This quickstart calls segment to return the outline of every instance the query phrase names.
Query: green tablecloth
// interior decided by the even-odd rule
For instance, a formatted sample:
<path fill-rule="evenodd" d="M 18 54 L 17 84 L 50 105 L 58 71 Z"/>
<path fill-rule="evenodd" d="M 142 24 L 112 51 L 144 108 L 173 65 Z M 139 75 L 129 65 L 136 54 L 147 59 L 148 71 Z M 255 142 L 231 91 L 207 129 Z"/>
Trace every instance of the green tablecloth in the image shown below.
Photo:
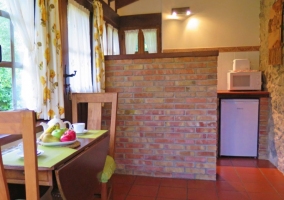
<path fill-rule="evenodd" d="M 41 167 L 51 167 L 63 159 L 75 152 L 76 150 L 71 148 L 63 147 L 53 147 L 55 146 L 49 147 L 39 145 L 38 148 L 39 149 L 44 151 L 43 154 L 39 155 L 38 158 L 38 166 Z M 24 164 L 24 158 L 20 157 L 18 154 L 18 149 L 15 149 L 15 150 L 4 155 L 3 156 L 3 161 L 4 165 L 17 166 L 23 166 Z"/>
<path fill-rule="evenodd" d="M 87 133 L 86 133 L 82 135 L 77 135 L 77 138 L 94 138 L 94 139 L 100 136 L 106 132 L 108 131 L 106 130 L 88 130 Z"/>

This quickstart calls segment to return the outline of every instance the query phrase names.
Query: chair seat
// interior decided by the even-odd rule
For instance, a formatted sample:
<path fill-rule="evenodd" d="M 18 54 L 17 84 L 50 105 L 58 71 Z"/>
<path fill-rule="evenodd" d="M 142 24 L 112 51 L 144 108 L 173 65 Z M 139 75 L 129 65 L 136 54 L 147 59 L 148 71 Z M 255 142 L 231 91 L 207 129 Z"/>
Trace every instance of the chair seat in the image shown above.
<path fill-rule="evenodd" d="M 107 183 L 109 179 L 110 179 L 116 168 L 116 164 L 114 160 L 111 156 L 108 155 L 106 158 L 106 159 L 103 171 L 100 178 L 100 182 L 105 183 Z"/>

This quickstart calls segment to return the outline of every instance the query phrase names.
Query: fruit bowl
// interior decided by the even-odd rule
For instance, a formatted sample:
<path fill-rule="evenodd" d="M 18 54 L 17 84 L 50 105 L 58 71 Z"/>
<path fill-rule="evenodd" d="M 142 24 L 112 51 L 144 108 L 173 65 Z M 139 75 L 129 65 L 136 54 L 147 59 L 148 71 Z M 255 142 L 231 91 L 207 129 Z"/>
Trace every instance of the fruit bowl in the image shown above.
<path fill-rule="evenodd" d="M 40 145 L 47 146 L 64 146 L 75 143 L 77 140 L 78 139 L 76 139 L 72 141 L 58 142 L 44 142 L 40 141 L 36 142 Z"/>

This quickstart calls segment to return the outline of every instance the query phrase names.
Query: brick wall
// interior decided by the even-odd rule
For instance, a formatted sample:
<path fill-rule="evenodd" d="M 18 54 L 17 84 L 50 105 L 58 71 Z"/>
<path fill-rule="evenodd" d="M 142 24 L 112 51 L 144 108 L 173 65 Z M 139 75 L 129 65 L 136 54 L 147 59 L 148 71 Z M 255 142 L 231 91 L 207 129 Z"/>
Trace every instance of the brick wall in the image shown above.
<path fill-rule="evenodd" d="M 116 173 L 163 177 L 177 177 L 182 178 L 216 180 L 216 155 L 217 97 L 216 91 L 217 87 L 217 56 L 206 56 L 202 57 L 188 57 L 140 59 L 106 60 L 106 92 L 119 92 L 116 136 L 116 157 L 117 169 Z"/>

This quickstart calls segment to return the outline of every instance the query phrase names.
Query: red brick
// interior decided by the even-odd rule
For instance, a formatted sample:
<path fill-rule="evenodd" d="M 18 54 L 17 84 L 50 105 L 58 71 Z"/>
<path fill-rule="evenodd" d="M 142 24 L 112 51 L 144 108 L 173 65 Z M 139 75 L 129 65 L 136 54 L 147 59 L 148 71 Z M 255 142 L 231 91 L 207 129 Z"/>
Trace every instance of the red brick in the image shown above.
<path fill-rule="evenodd" d="M 161 138 L 165 136 L 164 135 L 163 133 L 158 133 L 154 132 L 156 133 L 145 133 L 145 137 L 157 138 Z"/>
<path fill-rule="evenodd" d="M 147 81 L 158 81 L 165 80 L 166 77 L 162 75 L 154 75 L 150 76 L 144 76 L 144 80 Z"/>
<path fill-rule="evenodd" d="M 174 120 L 174 116 L 154 116 L 154 120 L 161 121 L 173 121 Z"/>
<path fill-rule="evenodd" d="M 135 82 L 135 86 L 138 87 L 149 87 L 154 86 L 154 82 L 150 81 L 138 81 L 140 82 Z"/>
<path fill-rule="evenodd" d="M 157 138 L 157 140 L 156 138 L 154 142 L 157 143 L 174 143 L 174 139 L 161 138 Z"/>
<path fill-rule="evenodd" d="M 135 160 L 134 159 L 133 164 L 144 166 L 153 166 L 153 161 L 143 160 Z"/>
<path fill-rule="evenodd" d="M 178 121 L 190 121 L 195 120 L 195 116 L 176 116 L 175 120 Z"/>
<path fill-rule="evenodd" d="M 181 92 L 185 91 L 185 87 L 165 87 L 165 91 L 168 92 Z"/>
<path fill-rule="evenodd" d="M 210 156 L 216 156 L 216 152 L 196 152 L 196 156 L 207 156 L 205 157 Z"/>
<path fill-rule="evenodd" d="M 195 132 L 195 128 L 180 127 L 178 127 L 176 128 L 176 132 L 180 133 L 178 132 L 187 133 L 194 133 Z"/>
<path fill-rule="evenodd" d="M 165 158 L 161 155 L 145 155 L 145 159 L 148 160 L 162 160 Z"/>
<path fill-rule="evenodd" d="M 170 75 L 174 74 L 174 70 L 168 69 L 159 69 L 161 70 L 156 70 L 155 73 L 159 75 L 163 74 L 164 75 Z"/>
<path fill-rule="evenodd" d="M 193 74 L 196 72 L 192 69 L 177 69 L 173 71 L 175 72 L 173 73 L 178 74 Z"/>
<path fill-rule="evenodd" d="M 114 76 L 118 76 L 116 77 L 121 76 L 131 76 L 134 74 L 130 71 L 115 71 L 117 72 L 113 72 Z"/>
<path fill-rule="evenodd" d="M 186 101 L 188 103 L 206 103 L 207 102 L 207 98 L 187 98 Z"/>
<path fill-rule="evenodd" d="M 130 76 L 132 77 L 127 77 L 127 80 L 130 81 L 143 81 L 144 80 L 144 76 Z M 122 78 L 124 79 L 124 77 L 119 77 Z"/>
<path fill-rule="evenodd" d="M 134 93 L 134 97 L 137 98 L 151 98 L 155 95 L 152 93 Z"/>
<path fill-rule="evenodd" d="M 163 110 L 146 110 L 145 109 L 144 114 L 149 115 L 164 115 L 165 113 L 165 111 Z"/>
<path fill-rule="evenodd" d="M 128 71 L 129 70 L 139 70 L 143 69 L 143 65 L 126 65 L 125 67 L 124 65 L 124 70 Z"/>
<path fill-rule="evenodd" d="M 130 92 L 131 93 L 136 92 L 140 92 L 140 94 L 143 90 L 143 88 L 136 87 L 132 87 L 130 88 L 124 88 L 124 92 L 127 92 L 125 93 Z"/>
<path fill-rule="evenodd" d="M 145 99 L 145 103 L 152 103 L 157 104 L 158 103 L 159 104 L 164 103 L 164 99 L 160 98 L 147 98 L 149 99 Z"/>
<path fill-rule="evenodd" d="M 155 109 L 173 109 L 174 107 L 174 105 L 168 104 L 154 104 L 153 107 Z"/>
<path fill-rule="evenodd" d="M 155 97 L 166 98 L 174 97 L 174 93 L 172 92 L 156 92 L 154 93 Z"/>

